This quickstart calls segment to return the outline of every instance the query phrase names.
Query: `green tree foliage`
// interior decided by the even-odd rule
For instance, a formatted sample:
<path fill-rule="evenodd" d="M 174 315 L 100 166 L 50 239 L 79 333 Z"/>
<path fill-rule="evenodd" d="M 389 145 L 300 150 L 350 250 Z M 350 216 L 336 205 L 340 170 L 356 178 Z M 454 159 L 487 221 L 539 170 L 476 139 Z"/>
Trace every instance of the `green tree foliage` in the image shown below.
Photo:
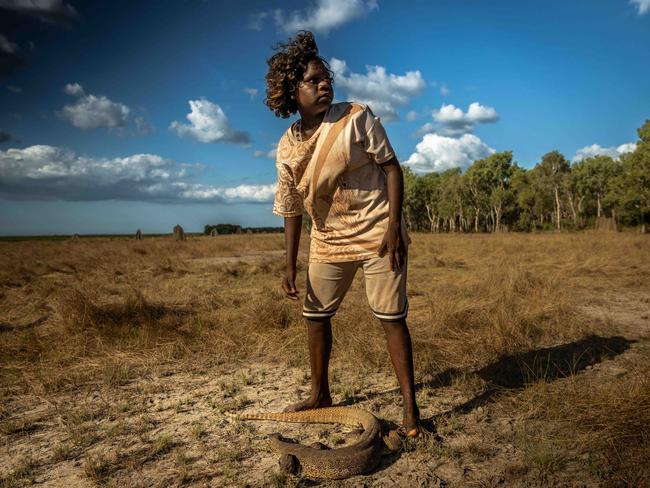
<path fill-rule="evenodd" d="M 621 163 L 614 161 L 610 156 L 598 156 L 584 159 L 574 164 L 571 169 L 571 180 L 577 196 L 577 211 L 580 218 L 587 212 L 591 214 L 595 213 L 596 217 L 600 217 L 604 215 L 603 205 L 605 204 L 605 199 L 613 180 L 620 172 L 621 168 Z"/>
<path fill-rule="evenodd" d="M 597 217 L 610 216 L 627 226 L 639 226 L 644 232 L 650 218 L 650 120 L 638 129 L 639 140 L 635 151 L 622 156 L 619 161 L 605 155 L 588 158 L 570 165 L 569 161 L 558 151 L 550 151 L 530 170 L 519 167 L 513 160 L 512 151 L 497 152 L 484 159 L 477 160 L 463 173 L 459 168 L 417 176 L 408 168 L 404 167 L 404 215 L 411 230 L 436 232 L 497 232 L 508 229 L 523 231 L 577 229 L 591 226 Z"/>
<path fill-rule="evenodd" d="M 613 180 L 607 201 L 612 203 L 617 209 L 621 220 L 628 225 L 639 225 L 641 232 L 646 232 L 650 213 L 650 120 L 646 120 L 643 126 L 638 129 L 639 140 L 636 149 L 632 152 L 621 156 L 621 169 L 619 175 Z"/>

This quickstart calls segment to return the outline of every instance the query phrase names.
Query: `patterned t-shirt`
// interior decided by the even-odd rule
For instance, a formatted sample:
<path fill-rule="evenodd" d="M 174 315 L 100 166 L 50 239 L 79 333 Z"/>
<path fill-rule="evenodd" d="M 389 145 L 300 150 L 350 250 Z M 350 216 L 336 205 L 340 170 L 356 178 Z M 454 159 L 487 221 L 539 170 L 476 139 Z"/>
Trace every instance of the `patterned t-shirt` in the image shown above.
<path fill-rule="evenodd" d="M 346 102 L 331 105 L 317 131 L 307 140 L 299 142 L 290 126 L 278 142 L 276 166 L 278 173 L 278 182 L 273 212 L 284 217 L 300 216 L 304 208 L 312 218 L 311 240 L 309 261 L 323 263 L 361 260 L 375 256 L 387 229 L 389 214 L 389 207 L 385 174 L 379 165 L 388 161 L 394 157 L 394 152 L 379 120 L 366 105 Z M 408 242 L 404 224 L 404 243 Z"/>

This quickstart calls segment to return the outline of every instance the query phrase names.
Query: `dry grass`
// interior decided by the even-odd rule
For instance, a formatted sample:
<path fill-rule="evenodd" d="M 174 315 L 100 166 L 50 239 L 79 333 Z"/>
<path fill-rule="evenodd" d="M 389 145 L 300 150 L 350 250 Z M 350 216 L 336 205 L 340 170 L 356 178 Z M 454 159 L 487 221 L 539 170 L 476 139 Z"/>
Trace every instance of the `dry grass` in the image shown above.
<path fill-rule="evenodd" d="M 298 304 L 284 299 L 278 288 L 284 264 L 282 235 L 198 237 L 181 243 L 162 238 L 136 241 L 117 239 L 82 239 L 78 241 L 0 243 L 0 401 L 0 434 L 9 446 L 55 424 L 60 433 L 48 458 L 7 464 L 15 468 L 0 471 L 3 486 L 20 485 L 48 464 L 82 459 L 85 477 L 101 485 L 134 463 L 142 467 L 162 462 L 168 471 L 163 479 L 175 484 L 237 479 L 238 468 L 252 453 L 249 444 L 215 448 L 211 458 L 200 452 L 213 442 L 214 425 L 194 419 L 186 428 L 195 453 L 155 421 L 139 416 L 146 398 L 157 399 L 163 412 L 165 388 L 149 379 L 189 373 L 202 376 L 230 371 L 208 403 L 216 413 L 252 404 L 251 393 L 266 381 L 257 364 L 307 367 L 305 335 Z M 521 455 L 502 470 L 504 479 L 519 482 L 574 478 L 576 468 L 594 479 L 622 485 L 648 479 L 643 457 L 649 455 L 650 391 L 646 370 L 624 375 L 615 381 L 575 379 L 585 368 L 621 354 L 631 346 L 617 320 L 586 315 L 584 309 L 610 298 L 631 297 L 647 308 L 650 285 L 649 243 L 646 237 L 629 234 L 584 234 L 550 235 L 414 235 L 409 258 L 410 325 L 422 402 L 454 390 L 453 409 L 437 419 L 439 432 L 450 439 L 468 427 L 466 413 L 480 407 L 516 419 L 516 428 L 507 440 Z M 360 275 L 334 321 L 333 392 L 344 402 L 367 400 L 367 378 L 377 374 L 389 385 L 395 385 L 381 330 L 368 310 Z M 491 463 L 501 451 L 472 438 L 462 444 L 422 445 L 411 454 L 458 462 Z M 141 446 L 132 453 L 108 455 L 93 448 L 136 432 Z M 192 408 L 193 400 L 189 397 L 170 406 L 177 416 Z M 45 405 L 47 422 L 26 414 L 37 405 Z M 89 397 L 102 408 L 81 408 L 80 399 Z M 265 477 L 268 483 L 283 484 L 284 477 Z M 379 397 L 374 404 L 379 411 L 387 406 Z M 301 253 L 299 265 L 304 272 L 307 257 Z M 297 286 L 304 291 L 303 272 Z M 192 459 L 207 463 L 198 469 Z"/>

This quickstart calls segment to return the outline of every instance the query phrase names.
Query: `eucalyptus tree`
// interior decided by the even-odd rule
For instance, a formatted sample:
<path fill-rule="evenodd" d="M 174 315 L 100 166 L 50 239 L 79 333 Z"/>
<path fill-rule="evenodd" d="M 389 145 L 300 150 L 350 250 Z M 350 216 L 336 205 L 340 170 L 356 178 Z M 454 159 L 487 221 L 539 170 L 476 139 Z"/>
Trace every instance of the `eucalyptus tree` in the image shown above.
<path fill-rule="evenodd" d="M 595 216 L 600 217 L 604 215 L 603 207 L 608 190 L 611 185 L 612 181 L 621 171 L 622 167 L 621 163 L 616 161 L 608 156 L 602 155 L 584 159 L 572 165 L 571 172 L 571 177 L 578 197 L 577 204 L 578 215 L 582 215 L 585 210 L 590 210 L 595 207 Z"/>
<path fill-rule="evenodd" d="M 640 139 L 634 151 L 621 156 L 622 169 L 620 174 L 611 187 L 620 210 L 629 214 L 631 222 L 637 221 L 640 226 L 640 230 L 645 233 L 647 229 L 647 221 L 650 216 L 650 120 L 646 120 L 642 127 L 637 130 Z"/>
<path fill-rule="evenodd" d="M 541 162 L 536 165 L 534 170 L 537 174 L 539 181 L 544 192 L 548 192 L 552 197 L 554 207 L 553 211 L 556 230 L 561 230 L 561 224 L 562 211 L 561 202 L 561 191 L 566 177 L 570 172 L 570 164 L 560 152 L 555 150 L 545 154 L 542 158 Z"/>
<path fill-rule="evenodd" d="M 426 217 L 428 221 L 429 232 L 439 232 L 440 228 L 440 213 L 441 187 L 441 178 L 438 173 L 432 172 L 420 177 L 417 182 L 418 194 L 426 212 Z"/>
<path fill-rule="evenodd" d="M 467 230 L 467 220 L 465 215 L 467 203 L 466 191 L 463 184 L 463 179 L 460 168 L 454 168 L 442 172 L 439 177 L 440 191 L 440 198 L 438 206 L 438 216 L 443 222 L 443 228 L 451 232 Z"/>

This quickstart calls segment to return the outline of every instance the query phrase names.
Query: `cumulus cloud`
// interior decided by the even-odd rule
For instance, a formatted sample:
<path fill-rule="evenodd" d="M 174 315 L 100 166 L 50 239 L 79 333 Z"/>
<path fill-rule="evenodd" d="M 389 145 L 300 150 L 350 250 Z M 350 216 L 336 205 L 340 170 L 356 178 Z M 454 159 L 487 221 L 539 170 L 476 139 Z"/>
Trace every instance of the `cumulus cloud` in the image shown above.
<path fill-rule="evenodd" d="M 476 125 L 481 124 L 496 123 L 499 119 L 498 114 L 494 108 L 482 105 L 478 102 L 474 102 L 469 105 L 467 112 L 451 104 L 443 104 L 439 110 L 435 110 L 431 113 L 435 123 L 429 122 L 423 125 L 416 133 L 418 135 L 434 132 L 449 137 L 459 137 L 473 132 Z"/>
<path fill-rule="evenodd" d="M 73 84 L 67 84 L 64 89 L 67 94 L 78 97 L 75 104 L 65 105 L 59 114 L 62 117 L 66 119 L 76 127 L 86 130 L 103 127 L 110 128 L 118 128 L 126 126 L 130 112 L 130 108 L 122 103 L 113 102 L 104 95 L 97 96 L 90 94 L 85 94 L 82 86 L 77 83 Z"/>
<path fill-rule="evenodd" d="M 440 172 L 457 167 L 465 169 L 471 165 L 473 161 L 487 157 L 496 151 L 484 143 L 476 136 L 472 134 L 466 134 L 459 138 L 448 137 L 435 134 L 426 134 L 417 146 L 415 151 L 404 164 L 410 167 L 415 172 L 421 174 L 434 171 Z"/>
<path fill-rule="evenodd" d="M 44 22 L 53 23 L 69 24 L 73 21 L 79 20 L 80 16 L 73 6 L 60 0 L 0 0 L 0 9 L 5 9 L 36 18 Z"/>
<path fill-rule="evenodd" d="M 439 89 L 439 92 L 441 96 L 446 97 L 450 95 L 451 93 L 450 89 L 448 88 L 446 84 L 442 83 Z"/>
<path fill-rule="evenodd" d="M 377 7 L 377 0 L 317 0 L 315 4 L 304 11 L 295 11 L 288 13 L 280 9 L 273 11 L 273 18 L 277 27 L 292 35 L 299 30 L 307 30 L 319 33 L 325 33 L 350 21 L 365 16 Z M 253 26 L 260 25 L 264 17 L 260 17 L 257 24 L 252 23 Z"/>
<path fill-rule="evenodd" d="M 636 148 L 636 143 L 626 143 L 618 146 L 605 147 L 595 144 L 578 149 L 572 159 L 573 162 L 577 162 L 587 158 L 598 156 L 608 156 L 614 159 L 619 159 L 621 155 L 629 152 L 633 152 Z"/>
<path fill-rule="evenodd" d="M 351 73 L 345 61 L 333 57 L 329 62 L 335 76 L 336 88 L 341 88 L 346 92 L 348 99 L 369 105 L 372 110 L 386 121 L 398 119 L 397 108 L 407 105 L 412 97 L 419 95 L 425 90 L 426 84 L 419 70 L 406 72 L 405 76 L 387 73 L 385 68 L 381 66 L 366 66 L 367 74 Z"/>
<path fill-rule="evenodd" d="M 638 13 L 639 15 L 643 15 L 650 11 L 650 0 L 630 0 L 630 3 L 636 5 L 638 9 Z"/>
<path fill-rule="evenodd" d="M 252 101 L 253 100 L 254 100 L 258 94 L 258 89 L 256 88 L 249 88 L 245 87 L 247 88 L 243 88 L 243 92 L 247 93 Z"/>
<path fill-rule="evenodd" d="M 154 154 L 139 154 L 118 158 L 95 158 L 79 155 L 68 149 L 44 145 L 38 145 L 20 149 L 10 149 L 0 152 L 0 196 L 4 198 L 21 199 L 55 199 L 75 201 L 91 201 L 112 199 L 169 202 L 208 202 L 237 203 L 244 202 L 267 203 L 272 201 L 275 188 L 275 184 L 257 185 L 241 185 L 233 187 L 223 187 L 190 182 L 189 178 L 202 169 L 202 165 L 175 162 Z"/>
<path fill-rule="evenodd" d="M 186 117 L 190 123 L 188 124 L 183 124 L 177 121 L 172 122 L 169 128 L 171 131 L 182 137 L 189 137 L 204 143 L 227 142 L 241 144 L 250 144 L 250 138 L 248 133 L 233 130 L 226 115 L 219 105 L 213 103 L 206 99 L 202 98 L 200 100 L 189 100 L 191 111 Z"/>
<path fill-rule="evenodd" d="M 85 94 L 82 86 L 78 83 L 68 83 L 64 88 L 64 92 L 69 95 L 74 96 L 82 96 Z"/>

